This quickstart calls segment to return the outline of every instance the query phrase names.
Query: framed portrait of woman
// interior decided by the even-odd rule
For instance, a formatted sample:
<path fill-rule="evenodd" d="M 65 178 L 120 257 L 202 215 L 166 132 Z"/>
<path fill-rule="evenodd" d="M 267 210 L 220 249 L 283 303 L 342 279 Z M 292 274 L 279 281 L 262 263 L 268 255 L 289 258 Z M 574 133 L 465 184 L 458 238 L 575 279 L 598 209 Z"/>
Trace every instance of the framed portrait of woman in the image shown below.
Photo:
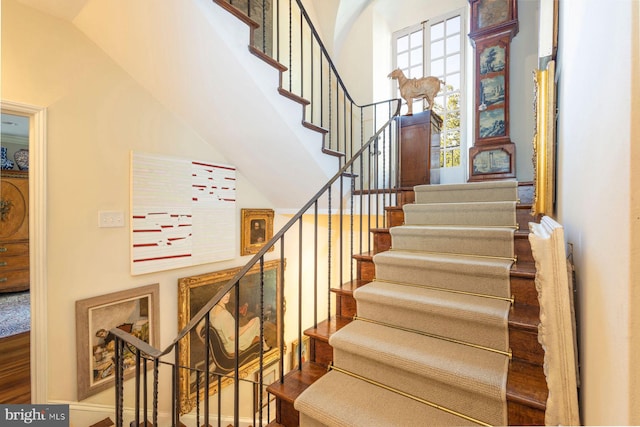
<path fill-rule="evenodd" d="M 210 357 L 209 373 L 211 373 L 209 393 L 214 394 L 234 381 L 235 361 L 235 328 L 238 321 L 239 374 L 240 378 L 245 378 L 260 369 L 260 350 L 264 351 L 262 363 L 266 366 L 280 359 L 280 332 L 282 328 L 282 299 L 281 288 L 282 272 L 285 264 L 284 260 L 265 261 L 262 273 L 259 265 L 254 266 L 240 281 L 237 295 L 235 288 L 226 294 L 222 298 L 210 311 L 209 345 Z M 180 365 L 189 368 L 180 370 L 181 408 L 182 413 L 189 412 L 195 405 L 198 390 L 200 399 L 204 397 L 205 345 L 206 338 L 205 322 L 203 319 L 192 332 L 183 338 L 179 355 Z M 241 267 L 178 279 L 178 327 L 181 331 L 191 320 L 241 269 Z M 262 314 L 263 321 L 259 322 Z"/>

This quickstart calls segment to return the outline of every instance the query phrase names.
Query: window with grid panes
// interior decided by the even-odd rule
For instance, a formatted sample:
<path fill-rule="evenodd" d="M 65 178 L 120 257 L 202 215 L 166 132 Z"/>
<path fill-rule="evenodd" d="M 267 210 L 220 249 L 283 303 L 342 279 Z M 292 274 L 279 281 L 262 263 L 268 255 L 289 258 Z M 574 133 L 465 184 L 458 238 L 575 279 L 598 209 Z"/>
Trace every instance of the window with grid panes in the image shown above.
<path fill-rule="evenodd" d="M 429 75 L 438 77 L 446 83 L 435 100 L 433 110 L 444 119 L 441 139 L 440 168 L 451 168 L 461 166 L 461 127 L 464 109 L 462 93 L 464 80 L 464 28 L 462 11 L 457 11 L 393 33 L 395 68 L 400 68 L 408 78 L 417 78 Z M 421 111 L 421 105 L 424 101 L 414 101 L 414 111 Z M 406 105 L 401 112 L 406 113 Z"/>

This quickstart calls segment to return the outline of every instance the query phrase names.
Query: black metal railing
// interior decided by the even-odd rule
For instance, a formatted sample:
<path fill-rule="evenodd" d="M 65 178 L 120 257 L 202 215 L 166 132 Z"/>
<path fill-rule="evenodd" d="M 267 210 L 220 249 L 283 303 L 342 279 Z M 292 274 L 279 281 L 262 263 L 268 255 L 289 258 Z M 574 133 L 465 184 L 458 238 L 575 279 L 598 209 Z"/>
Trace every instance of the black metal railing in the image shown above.
<path fill-rule="evenodd" d="M 285 364 L 285 329 L 302 344 L 305 330 L 332 316 L 334 301 L 332 291 L 355 279 L 356 267 L 353 255 L 372 251 L 371 229 L 386 227 L 386 208 L 396 204 L 398 151 L 396 118 L 400 110 L 400 100 L 396 99 L 359 106 L 353 102 L 299 0 L 255 0 L 263 6 L 262 12 L 255 12 L 252 0 L 244 0 L 245 14 L 261 17 L 263 29 L 269 18 L 273 24 L 271 31 L 262 30 L 260 51 L 287 63 L 287 87 L 283 89 L 309 100 L 304 109 L 308 122 L 327 131 L 326 150 L 338 153 L 344 158 L 337 172 L 228 282 L 194 315 L 165 349 L 160 350 L 117 328 L 110 331 L 116 336 L 116 426 L 123 426 L 125 418 L 138 425 L 147 421 L 155 425 L 215 425 L 240 424 L 240 420 L 246 420 L 254 426 L 261 426 L 272 420 L 273 415 L 266 388 L 274 380 L 265 378 L 265 368 L 274 369 L 281 382 L 293 363 L 302 370 L 303 346 L 299 344 L 290 364 Z M 240 303 L 235 303 L 229 313 L 233 319 L 232 330 L 223 331 L 217 323 L 216 307 L 227 295 L 239 302 L 242 283 L 249 273 L 257 274 L 260 292 L 259 303 L 255 310 L 260 323 L 256 342 L 243 349 L 238 338 L 242 332 Z M 265 300 L 265 263 L 279 263 L 275 299 L 280 317 L 275 348 L 265 348 L 265 312 L 272 309 Z M 192 349 L 192 342 L 201 345 L 200 359 L 184 363 L 183 353 Z M 296 64 L 293 45 L 300 47 L 302 60 Z M 135 384 L 125 386 L 125 379 L 134 371 Z M 232 349 L 221 342 L 221 333 L 228 344 L 232 341 Z M 299 34 L 301 41 L 292 42 L 294 33 Z M 286 300 L 298 302 L 287 309 Z M 288 53 L 282 54 L 281 45 L 288 46 Z M 249 364 L 253 377 L 247 378 Z M 284 42 L 279 35 L 288 34 Z M 286 264 L 288 258 L 298 262 Z M 265 10 L 268 2 L 272 11 Z M 283 26 L 282 16 L 288 17 Z"/>

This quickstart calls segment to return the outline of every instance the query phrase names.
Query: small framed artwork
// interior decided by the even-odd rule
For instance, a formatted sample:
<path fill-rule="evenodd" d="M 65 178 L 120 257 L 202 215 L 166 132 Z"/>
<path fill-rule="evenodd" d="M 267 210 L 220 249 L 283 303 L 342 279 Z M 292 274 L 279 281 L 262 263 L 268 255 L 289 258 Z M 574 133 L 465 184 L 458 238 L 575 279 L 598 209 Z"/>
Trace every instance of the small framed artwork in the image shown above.
<path fill-rule="evenodd" d="M 476 181 L 494 179 L 512 178 L 515 177 L 515 144 L 511 143 L 497 146 L 485 147 L 473 147 L 469 149 L 470 163 L 470 181 Z"/>
<path fill-rule="evenodd" d="M 76 321 L 78 401 L 114 386 L 115 380 L 115 336 L 108 331 L 114 328 L 121 329 L 148 343 L 152 346 L 157 346 L 159 342 L 159 284 L 154 284 L 141 287 L 76 301 Z M 135 374 L 135 355 L 125 347 L 125 380 Z"/>
<path fill-rule="evenodd" d="M 299 355 L 299 342 L 297 339 L 292 342 L 292 346 L 291 361 L 290 365 L 292 370 L 297 369 L 300 365 L 299 360 L 302 364 L 310 360 L 310 354 L 309 337 L 305 335 L 302 339 L 301 361 Z"/>
<path fill-rule="evenodd" d="M 241 255 L 249 255 L 254 254 L 260 251 L 266 242 L 268 242 L 273 236 L 273 227 L 274 211 L 270 209 L 241 209 Z M 272 247 L 269 251 L 273 251 Z"/>
<path fill-rule="evenodd" d="M 257 415 L 262 407 L 263 417 L 266 417 L 269 405 L 269 413 L 275 414 L 275 396 L 269 394 L 266 390 L 268 386 L 276 382 L 279 376 L 279 363 L 273 362 L 271 365 L 264 367 L 262 379 L 262 395 L 260 395 L 260 373 L 257 371 L 254 375 L 255 394 L 254 403 L 254 411 Z"/>
<path fill-rule="evenodd" d="M 229 338 L 232 333 L 229 328 L 235 328 L 235 319 L 236 307 L 239 314 L 237 321 L 242 329 L 238 343 L 240 350 L 238 358 L 240 378 L 247 378 L 260 368 L 260 351 L 264 349 L 262 365 L 267 366 L 281 358 L 279 348 L 283 315 L 281 291 L 282 270 L 285 264 L 283 259 L 265 261 L 262 273 L 258 264 L 252 267 L 239 283 L 239 300 L 236 299 L 235 291 L 228 292 L 210 312 L 210 371 L 214 379 L 210 385 L 209 394 L 214 394 L 218 392 L 217 376 L 221 378 L 220 388 L 225 387 L 233 382 L 232 374 L 235 369 L 235 340 Z M 200 310 L 240 271 L 240 267 L 178 279 L 178 330 L 183 329 Z M 189 367 L 191 371 L 180 370 L 181 406 L 181 413 L 190 412 L 195 406 L 198 392 L 202 396 L 204 384 L 202 372 L 206 368 L 204 330 L 205 321 L 201 321 L 197 328 L 185 337 L 180 346 L 179 360 L 181 365 Z M 263 316 L 262 331 L 264 341 L 260 343 L 260 318 L 261 312 Z"/>

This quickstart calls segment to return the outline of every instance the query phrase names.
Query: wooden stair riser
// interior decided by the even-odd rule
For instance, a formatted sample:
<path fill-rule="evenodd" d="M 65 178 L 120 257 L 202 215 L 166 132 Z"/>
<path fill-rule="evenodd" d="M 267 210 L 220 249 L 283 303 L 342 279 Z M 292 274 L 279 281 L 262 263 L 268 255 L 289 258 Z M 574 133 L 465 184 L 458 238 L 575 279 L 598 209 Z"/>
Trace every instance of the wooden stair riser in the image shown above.
<path fill-rule="evenodd" d="M 507 401 L 508 419 L 508 425 L 517 426 L 538 426 L 545 425 L 545 411 L 542 409 L 538 409 L 515 402 Z"/>
<path fill-rule="evenodd" d="M 340 294 L 336 294 L 336 315 L 347 317 L 354 317 L 356 314 L 356 304 L 355 300 L 352 295 Z"/>
<path fill-rule="evenodd" d="M 400 226 L 404 224 L 404 212 L 401 207 L 397 206 L 386 208 L 387 227 L 391 228 L 395 226 Z"/>
<path fill-rule="evenodd" d="M 310 337 L 310 357 L 311 361 L 327 367 L 332 363 L 333 359 L 333 349 L 331 345 L 326 340 L 315 337 Z"/>
<path fill-rule="evenodd" d="M 282 399 L 276 399 L 276 422 L 287 427 L 295 427 L 299 426 L 299 412 L 293 407 L 293 403 L 286 401 Z"/>
<path fill-rule="evenodd" d="M 528 230 L 529 228 L 528 224 L 531 222 L 539 222 L 540 218 L 539 216 L 535 216 L 531 214 L 531 205 L 518 205 L 516 209 L 516 221 L 519 226 L 519 230 Z"/>
<path fill-rule="evenodd" d="M 398 204 L 401 206 L 405 204 L 414 203 L 415 201 L 415 192 L 411 189 L 402 189 L 398 194 Z"/>
<path fill-rule="evenodd" d="M 374 254 L 375 254 L 389 250 L 391 247 L 391 236 L 388 229 L 376 229 L 372 230 L 373 236 L 373 250 Z"/>
<path fill-rule="evenodd" d="M 519 277 L 512 274 L 510 279 L 512 295 L 517 303 L 519 303 L 534 306 L 538 306 L 538 298 L 537 291 L 535 287 L 535 280 L 533 277 L 529 278 L 525 277 Z"/>
<path fill-rule="evenodd" d="M 515 327 L 509 327 L 509 342 L 512 353 L 512 357 L 521 360 L 540 366 L 544 363 L 544 351 L 537 339 L 537 333 Z"/>
<path fill-rule="evenodd" d="M 528 234 L 517 232 L 514 237 L 514 251 L 517 258 L 518 262 L 525 262 L 530 263 L 534 262 L 532 253 L 530 243 L 528 239 Z"/>
<path fill-rule="evenodd" d="M 365 281 L 373 281 L 375 277 L 375 266 L 371 257 L 366 258 L 365 257 L 357 259 L 357 279 Z"/>

